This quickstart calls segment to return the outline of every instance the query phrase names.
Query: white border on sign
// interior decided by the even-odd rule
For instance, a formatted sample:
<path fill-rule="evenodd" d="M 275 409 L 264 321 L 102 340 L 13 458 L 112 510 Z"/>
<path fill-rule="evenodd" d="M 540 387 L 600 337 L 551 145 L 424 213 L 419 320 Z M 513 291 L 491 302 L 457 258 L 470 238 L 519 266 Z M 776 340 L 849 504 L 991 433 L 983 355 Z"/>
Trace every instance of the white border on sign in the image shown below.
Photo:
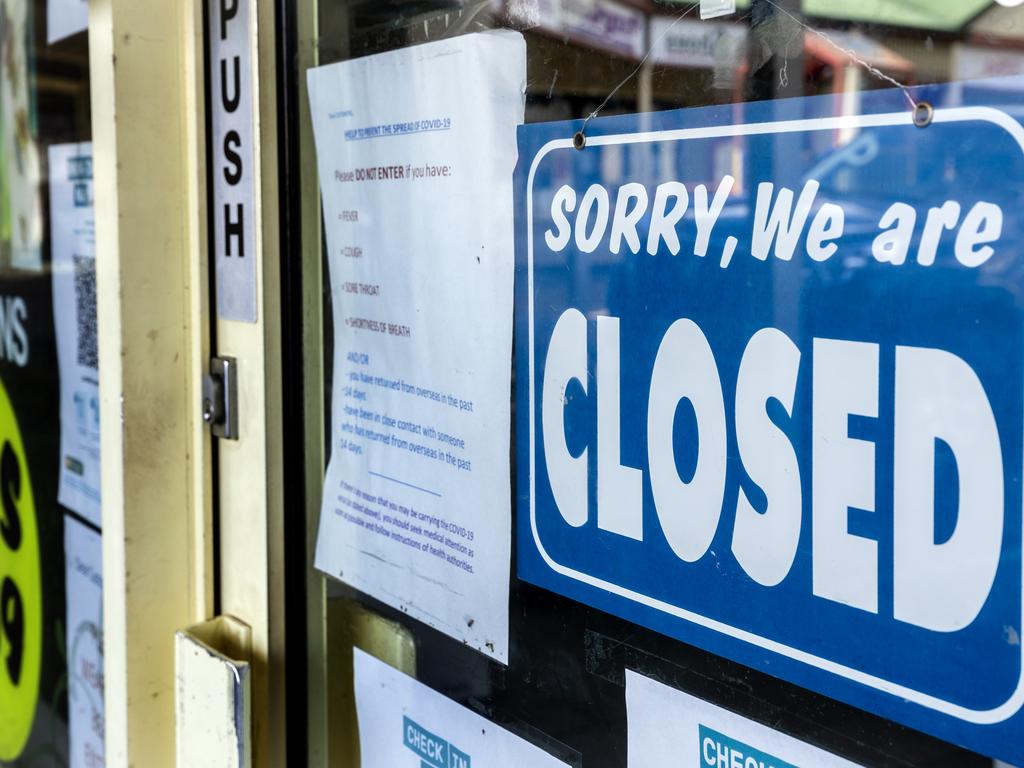
<path fill-rule="evenodd" d="M 533 226 L 533 180 L 540 161 L 549 153 L 557 149 L 574 149 L 572 137 L 550 141 L 544 145 L 533 160 L 527 180 L 528 342 L 529 363 L 530 481 L 530 512 L 533 537 L 541 556 L 551 569 L 564 576 L 736 639 L 970 723 L 986 725 L 1002 722 L 1017 712 L 1024 703 L 1024 644 L 1021 648 L 1021 670 L 1014 693 L 1002 704 L 989 710 L 975 710 L 908 687 L 704 616 L 559 564 L 546 551 L 539 537 L 536 518 L 535 467 L 536 426 L 535 421 Z M 771 133 L 789 133 L 871 127 L 913 126 L 913 114 L 909 110 L 895 113 L 756 123 L 741 125 L 659 131 L 588 137 L 587 146 L 617 145 L 695 139 L 735 137 Z M 935 109 L 933 123 L 977 121 L 989 122 L 1005 130 L 1017 143 L 1024 155 L 1024 127 L 1004 112 L 987 106 Z M 1021 615 L 1024 620 L 1024 580 L 1022 580 L 1022 598 Z M 1022 510 L 1022 539 L 1024 539 L 1024 510 Z"/>

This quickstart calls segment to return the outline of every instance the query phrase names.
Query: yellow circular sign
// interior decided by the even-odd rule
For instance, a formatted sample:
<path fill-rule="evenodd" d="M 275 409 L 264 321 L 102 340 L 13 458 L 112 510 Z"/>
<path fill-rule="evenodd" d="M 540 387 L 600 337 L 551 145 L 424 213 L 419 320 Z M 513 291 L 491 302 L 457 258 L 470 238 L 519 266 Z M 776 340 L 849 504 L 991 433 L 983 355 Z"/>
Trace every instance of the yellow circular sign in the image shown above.
<path fill-rule="evenodd" d="M 12 761 L 22 753 L 31 731 L 38 699 L 42 650 L 42 613 L 41 568 L 36 516 L 27 461 L 17 420 L 5 388 L 0 381 L 0 761 Z"/>

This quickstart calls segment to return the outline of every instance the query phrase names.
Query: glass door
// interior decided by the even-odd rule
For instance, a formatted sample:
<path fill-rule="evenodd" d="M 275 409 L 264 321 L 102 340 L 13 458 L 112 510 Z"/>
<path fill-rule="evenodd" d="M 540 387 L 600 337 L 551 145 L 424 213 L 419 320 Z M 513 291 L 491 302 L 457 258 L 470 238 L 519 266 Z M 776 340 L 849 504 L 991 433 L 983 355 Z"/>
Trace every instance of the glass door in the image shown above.
<path fill-rule="evenodd" d="M 1013 147 L 969 125 L 947 142 L 946 121 L 982 105 L 1016 119 L 1024 9 L 1005 3 L 836 2 L 801 0 L 694 3 L 637 0 L 417 1 L 323 0 L 282 5 L 282 298 L 287 508 L 286 530 L 289 602 L 304 620 L 289 623 L 289 661 L 308 671 L 291 679 L 291 700 L 309 728 L 290 731 L 291 744 L 313 765 L 373 765 L 368 695 L 357 679 L 369 668 L 359 649 L 566 765 L 634 766 L 643 726 L 629 701 L 649 681 L 767 735 L 768 743 L 800 743 L 842 765 L 988 765 L 1014 751 L 1011 737 L 989 737 L 956 705 L 931 707 L 935 697 L 975 704 L 970 678 L 990 692 L 1001 686 L 982 655 L 954 662 L 963 649 L 988 647 L 1002 596 L 986 590 L 954 628 L 922 616 L 927 583 L 901 608 L 897 520 L 923 498 L 942 529 L 926 545 L 937 548 L 982 506 L 957 507 L 980 443 L 932 435 L 942 445 L 927 470 L 939 491 L 916 485 L 901 503 L 902 431 L 891 425 L 900 394 L 898 350 L 953 344 L 968 361 L 972 345 L 950 325 L 938 343 L 912 283 L 921 272 L 943 308 L 1012 343 L 1014 324 L 999 325 L 1018 295 L 1009 261 L 961 274 L 995 239 L 997 207 L 1017 195 L 1016 177 L 982 179 Z M 460 455 L 424 423 L 386 410 L 391 388 L 429 399 L 432 358 L 416 358 L 422 381 L 388 379 L 372 357 L 402 354 L 376 338 L 405 334 L 375 291 L 404 290 L 448 242 L 444 223 L 408 206 L 416 179 L 448 174 L 441 160 L 449 101 L 428 95 L 466 89 L 466 122 L 495 107 L 507 76 L 523 83 L 522 129 L 505 137 L 513 162 L 481 199 L 451 198 L 445 211 L 507 218 L 515 240 L 514 354 L 507 392 L 510 448 L 510 520 L 496 507 L 474 510 L 480 527 L 496 526 L 510 550 L 507 591 L 490 596 L 507 615 L 507 654 L 474 640 L 472 614 L 460 629 L 425 608 L 417 573 L 391 580 L 337 567 L 331 553 L 364 546 L 373 532 L 471 568 L 473 543 L 445 519 L 438 485 L 413 487 L 426 511 L 409 526 L 395 502 L 424 452 L 439 461 L 436 483 Z M 822 480 L 830 454 L 813 444 L 826 417 L 817 388 L 830 338 L 856 345 L 875 374 L 854 366 L 832 383 L 863 374 L 874 400 L 852 403 L 839 428 L 846 447 L 832 479 Z M 706 472 L 699 452 L 715 442 L 704 407 L 721 412 L 721 521 L 700 535 L 663 512 Z M 671 408 L 655 419 L 659 351 L 689 317 L 700 335 L 686 359 L 718 361 L 715 376 L 692 384 L 712 402 L 670 388 L 689 375 L 682 367 L 663 377 Z M 438 83 L 433 56 L 462 55 L 480 40 L 515 40 L 479 98 L 470 72 Z M 382 442 L 408 450 L 410 472 L 359 485 L 343 452 L 377 456 Z M 993 583 L 1019 595 L 1019 509 L 997 533 Z M 533 375 L 567 365 L 551 422 L 530 397 L 547 397 Z M 915 213 L 915 223 L 896 258 L 874 237 L 898 224 L 899 202 Z M 740 736 L 721 735 L 692 745 L 693 761 L 742 753 Z M 747 377 L 751 338 L 762 327 L 778 332 L 761 369 Z M 827 541 L 826 498 L 846 477 L 857 487 L 835 502 L 846 516 Z M 421 165 L 380 162 L 385 141 L 422 149 Z M 777 513 L 776 497 L 796 504 L 796 533 L 757 523 Z M 793 555 L 781 565 L 763 552 L 762 536 L 790 536 Z M 386 245 L 389 263 L 410 277 L 358 277 Z M 760 437 L 740 435 L 748 395 L 763 409 Z M 990 397 L 1013 375 L 971 361 Z M 415 118 L 390 102 L 406 98 L 408 81 L 422 83 Z M 454 283 L 432 301 L 471 301 L 474 287 Z M 420 239 L 399 254 L 387 229 L 419 233 Z M 551 483 L 548 523 L 530 482 Z M 527 263 L 528 211 L 543 221 Z M 533 332 L 568 340 L 533 353 Z M 1019 476 L 993 476 L 1019 501 Z M 774 435 L 779 438 L 760 466 L 753 453 Z M 534 450 L 546 457 L 547 470 L 525 469 Z M 773 393 L 768 386 L 788 364 L 794 373 Z M 921 684 L 924 713 L 904 705 Z M 1013 397 L 992 418 L 1013 423 Z M 321 514 L 344 521 L 326 539 Z M 469 368 L 486 355 L 468 347 L 461 358 Z M 657 439 L 670 469 L 653 467 Z M 425 728 L 405 732 L 415 752 Z M 602 478 L 620 490 L 602 502 Z M 999 665 L 1020 662 L 999 646 Z M 1019 448 L 1003 448 L 1005 462 L 1019 460 Z M 970 577 L 974 553 L 956 567 Z M 563 561 L 539 544 L 546 534 Z M 430 520 L 451 535 L 430 536 Z M 572 411 L 574 397 L 592 410 Z"/>

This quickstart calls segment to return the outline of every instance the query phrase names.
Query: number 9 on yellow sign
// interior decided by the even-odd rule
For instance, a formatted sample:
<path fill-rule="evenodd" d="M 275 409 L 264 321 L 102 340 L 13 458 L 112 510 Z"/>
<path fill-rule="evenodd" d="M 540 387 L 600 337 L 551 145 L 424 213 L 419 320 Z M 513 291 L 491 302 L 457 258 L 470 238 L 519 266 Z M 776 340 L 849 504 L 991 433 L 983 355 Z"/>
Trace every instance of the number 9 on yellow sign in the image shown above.
<path fill-rule="evenodd" d="M 12 761 L 22 753 L 30 734 L 37 705 L 40 679 L 42 631 L 41 569 L 36 516 L 27 460 L 17 420 L 6 390 L 0 381 L 0 761 Z"/>

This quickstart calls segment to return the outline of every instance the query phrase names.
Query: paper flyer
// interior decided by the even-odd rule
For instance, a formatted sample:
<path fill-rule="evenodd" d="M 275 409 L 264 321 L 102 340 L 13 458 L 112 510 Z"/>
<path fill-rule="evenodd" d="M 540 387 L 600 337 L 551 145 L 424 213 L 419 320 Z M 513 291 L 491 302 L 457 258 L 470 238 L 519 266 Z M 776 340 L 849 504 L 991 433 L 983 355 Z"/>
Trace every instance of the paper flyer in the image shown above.
<path fill-rule="evenodd" d="M 96 525 L 101 527 L 99 409 L 95 279 L 95 224 L 92 201 L 92 148 L 90 143 L 53 145 L 49 149 L 52 243 L 53 306 L 61 391 L 61 460 L 58 499 L 60 503 Z"/>
<path fill-rule="evenodd" d="M 65 520 L 66 614 L 66 645 L 68 657 L 68 715 L 70 768 L 96 768 L 104 764 L 104 670 L 102 604 L 102 541 L 99 533 L 67 514 Z"/>
<path fill-rule="evenodd" d="M 516 129 L 524 115 L 525 42 L 519 33 L 488 31 L 309 70 L 308 75 L 329 258 L 334 334 L 331 456 L 326 476 L 315 566 L 504 663 L 507 659 L 510 550 L 510 405 L 513 262 L 512 172 L 516 162 Z"/>
<path fill-rule="evenodd" d="M 628 731 L 628 765 L 632 768 L 666 768 L 685 765 L 712 768 L 720 766 L 772 766 L 776 768 L 795 768 L 799 766 L 819 766 L 823 768 L 856 768 L 856 764 L 730 711 L 626 669 L 626 696 Z"/>
<path fill-rule="evenodd" d="M 88 0 L 48 0 L 47 7 L 47 42 L 51 44 L 88 29 Z"/>
<path fill-rule="evenodd" d="M 566 768 L 566 764 L 541 749 L 357 648 L 354 652 L 354 681 L 362 768 L 471 768 L 476 765 L 491 768 Z"/>

